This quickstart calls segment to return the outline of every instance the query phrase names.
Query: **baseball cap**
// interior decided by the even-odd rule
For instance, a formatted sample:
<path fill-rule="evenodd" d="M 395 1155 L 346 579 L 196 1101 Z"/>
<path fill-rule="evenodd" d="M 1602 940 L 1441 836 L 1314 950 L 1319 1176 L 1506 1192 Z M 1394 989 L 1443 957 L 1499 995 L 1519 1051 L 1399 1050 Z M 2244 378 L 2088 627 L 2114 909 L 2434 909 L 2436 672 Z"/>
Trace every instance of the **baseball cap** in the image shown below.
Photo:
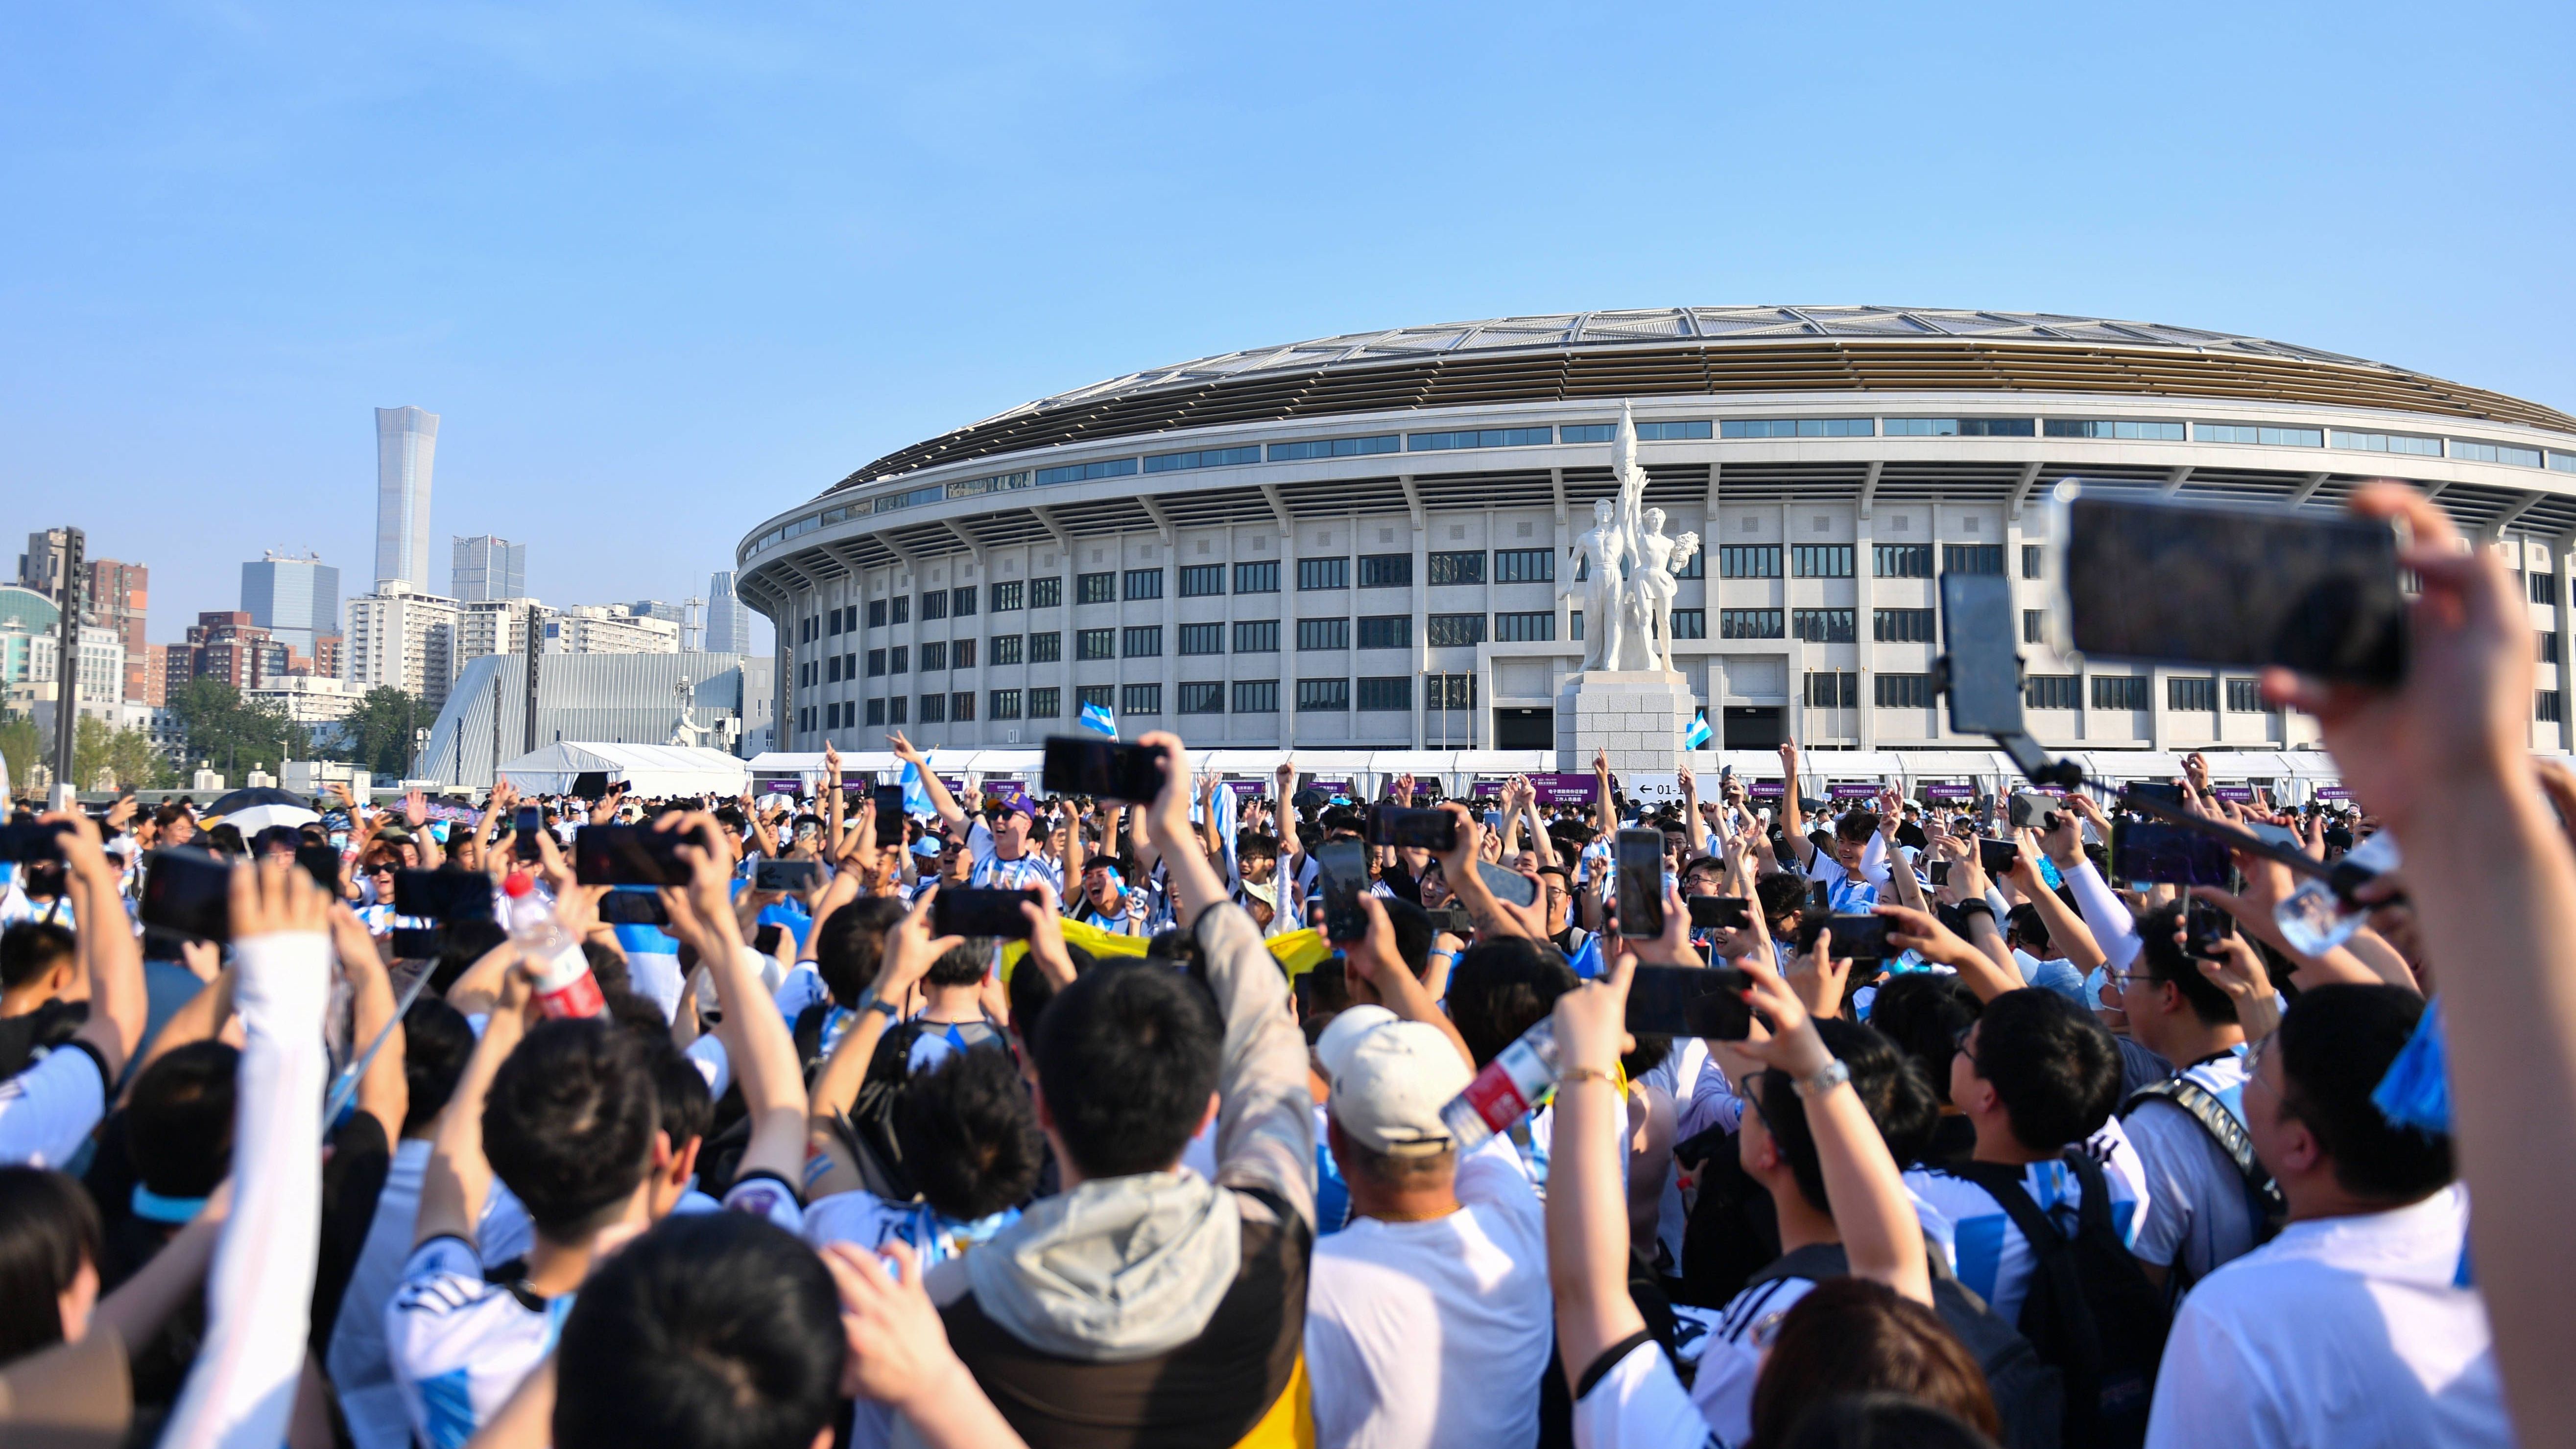
<path fill-rule="evenodd" d="M 914 841 L 910 848 L 912 854 L 923 857 L 935 857 L 942 853 L 943 847 L 939 838 L 931 835 L 925 835 Z"/>
<path fill-rule="evenodd" d="M 1455 1145 L 1440 1113 L 1471 1082 L 1474 1074 L 1450 1040 L 1433 1024 L 1397 1019 L 1382 1007 L 1358 1006 L 1339 1014 L 1316 1042 L 1315 1054 L 1331 1085 L 1327 1112 L 1349 1138 L 1368 1150 L 1390 1156 L 1429 1156 Z"/>

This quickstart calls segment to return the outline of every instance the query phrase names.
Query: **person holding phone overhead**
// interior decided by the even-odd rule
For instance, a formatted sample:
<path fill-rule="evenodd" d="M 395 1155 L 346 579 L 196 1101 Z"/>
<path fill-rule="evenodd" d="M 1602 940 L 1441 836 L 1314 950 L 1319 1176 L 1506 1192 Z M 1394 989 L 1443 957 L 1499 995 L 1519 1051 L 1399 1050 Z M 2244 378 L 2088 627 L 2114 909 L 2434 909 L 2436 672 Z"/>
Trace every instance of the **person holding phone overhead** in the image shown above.
<path fill-rule="evenodd" d="M 1035 825 L 1034 807 L 1023 791 L 993 805 L 991 823 L 970 817 L 901 731 L 889 731 L 886 737 L 889 748 L 916 772 L 952 839 L 962 839 L 973 860 L 967 882 L 978 888 L 1025 889 L 1042 881 L 1061 898 L 1065 890 L 1063 865 L 1030 848 Z"/>
<path fill-rule="evenodd" d="M 1874 811 L 1856 808 L 1841 815 L 1834 823 L 1832 852 L 1828 854 L 1793 826 L 1785 830 L 1792 858 L 1810 880 L 1827 884 L 1833 914 L 1863 915 L 1876 906 L 1888 885 L 1889 871 L 1880 818 Z M 1783 769 L 1783 816 L 1795 820 L 1801 809 L 1799 768 L 1800 753 L 1794 742 L 1784 742 L 1778 747 Z"/>

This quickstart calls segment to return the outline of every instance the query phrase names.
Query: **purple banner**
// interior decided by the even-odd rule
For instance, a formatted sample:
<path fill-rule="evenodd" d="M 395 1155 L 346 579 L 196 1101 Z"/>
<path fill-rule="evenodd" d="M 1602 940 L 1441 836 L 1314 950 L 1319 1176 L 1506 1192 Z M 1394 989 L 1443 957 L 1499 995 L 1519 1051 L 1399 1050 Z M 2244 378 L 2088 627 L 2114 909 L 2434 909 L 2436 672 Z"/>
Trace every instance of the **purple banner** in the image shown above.
<path fill-rule="evenodd" d="M 1503 779 L 1491 778 L 1478 778 L 1471 785 L 1470 798 L 1500 798 L 1507 782 Z"/>
<path fill-rule="evenodd" d="M 1240 797 L 1257 798 L 1264 796 L 1269 788 L 1269 782 L 1258 780 L 1228 780 L 1224 782 L 1226 787 Z"/>
<path fill-rule="evenodd" d="M 1322 792 L 1327 795 L 1339 794 L 1348 797 L 1354 794 L 1351 782 L 1346 779 L 1326 779 L 1318 778 L 1308 787 Z"/>
<path fill-rule="evenodd" d="M 2213 786 L 2213 793 L 2217 798 L 2238 803 L 2252 803 L 2256 797 L 2254 787 L 2250 785 L 2226 785 L 2222 784 Z"/>
<path fill-rule="evenodd" d="M 1028 800 L 1030 795 L 1020 780 L 1004 778 L 988 778 L 983 783 L 983 788 L 988 798 L 998 803 L 1014 803 Z"/>
<path fill-rule="evenodd" d="M 1976 791 L 1973 786 L 1960 784 L 1930 783 L 1920 787 L 1920 797 L 1926 800 L 1972 800 Z"/>
<path fill-rule="evenodd" d="M 1747 795 L 1753 798 L 1778 798 L 1783 794 L 1784 782 L 1780 780 L 1754 780 L 1747 783 Z"/>
<path fill-rule="evenodd" d="M 1838 800 L 1851 799 L 1873 799 L 1880 793 L 1883 787 L 1874 783 L 1846 783 L 1833 783 L 1829 788 L 1829 798 Z"/>
<path fill-rule="evenodd" d="M 1561 804 L 1587 804 L 1595 801 L 1598 794 L 1597 778 L 1589 773 L 1560 772 L 1533 774 L 1527 777 L 1532 785 L 1536 803 L 1543 806 Z"/>
<path fill-rule="evenodd" d="M 757 782 L 758 792 L 765 794 L 782 794 L 797 795 L 803 793 L 802 777 L 765 777 Z"/>
<path fill-rule="evenodd" d="M 2314 791 L 2316 798 L 2323 800 L 2348 800 L 2352 798 L 2349 788 L 2339 785 L 2321 785 Z"/>

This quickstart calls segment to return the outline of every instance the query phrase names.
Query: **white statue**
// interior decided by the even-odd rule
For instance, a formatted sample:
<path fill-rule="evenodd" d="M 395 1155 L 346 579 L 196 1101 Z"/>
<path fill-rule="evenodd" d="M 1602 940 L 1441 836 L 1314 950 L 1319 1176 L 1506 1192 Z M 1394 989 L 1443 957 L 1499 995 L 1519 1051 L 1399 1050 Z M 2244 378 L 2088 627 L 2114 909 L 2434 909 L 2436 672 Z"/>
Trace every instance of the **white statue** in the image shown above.
<path fill-rule="evenodd" d="M 1699 550 L 1698 534 L 1663 535 L 1664 511 L 1640 507 L 1648 476 L 1637 458 L 1637 439 L 1631 410 L 1625 405 L 1613 440 L 1612 471 L 1618 483 L 1617 497 L 1595 500 L 1596 526 L 1577 541 L 1572 552 L 1584 562 L 1586 573 L 1583 601 L 1585 670 L 1661 672 L 1668 667 L 1669 616 L 1676 593 L 1674 577 Z"/>
<path fill-rule="evenodd" d="M 1637 571 L 1629 578 L 1625 603 L 1633 639 L 1645 661 L 1635 667 L 1659 671 L 1669 664 L 1669 617 L 1677 591 L 1675 576 L 1698 550 L 1699 535 L 1687 531 L 1677 539 L 1664 536 L 1665 512 L 1659 508 L 1648 508 L 1643 515 L 1644 526 L 1636 538 Z"/>
<path fill-rule="evenodd" d="M 675 687 L 679 712 L 668 744 L 674 746 L 701 746 L 707 743 L 705 736 L 710 732 L 694 720 L 694 688 L 689 678 L 683 673 Z"/>
<path fill-rule="evenodd" d="M 1612 499 L 1604 498 L 1595 501 L 1596 526 L 1579 538 L 1572 550 L 1586 565 L 1586 581 L 1582 605 L 1586 669 L 1613 669 L 1623 667 L 1617 663 L 1622 639 L 1624 576 L 1622 566 L 1629 557 L 1630 543 L 1624 521 L 1616 517 Z"/>

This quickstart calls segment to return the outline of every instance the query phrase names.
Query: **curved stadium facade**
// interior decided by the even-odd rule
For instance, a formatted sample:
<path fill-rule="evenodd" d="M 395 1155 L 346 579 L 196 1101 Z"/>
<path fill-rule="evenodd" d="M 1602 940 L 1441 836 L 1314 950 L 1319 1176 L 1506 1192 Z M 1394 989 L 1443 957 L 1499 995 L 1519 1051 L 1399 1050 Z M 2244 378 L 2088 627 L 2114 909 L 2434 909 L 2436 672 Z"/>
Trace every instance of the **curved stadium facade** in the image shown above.
<path fill-rule="evenodd" d="M 1010 749 L 1068 729 L 1086 701 L 1115 708 L 1123 734 L 1160 725 L 1201 747 L 1331 749 L 1553 749 L 1557 686 L 1581 661 L 1566 598 L 1570 546 L 1611 484 L 1608 439 L 1622 401 L 1634 405 L 1652 505 L 1705 544 L 1676 601 L 1674 659 L 1729 748 L 1765 748 L 1786 734 L 1812 746 L 1883 750 L 1954 748 L 1928 690 L 1938 574 L 1953 569 L 2006 573 L 2025 596 L 2029 722 L 2042 743 L 2069 750 L 2293 749 L 2311 739 L 2301 718 L 2264 710 L 2248 675 L 2063 659 L 2039 639 L 2049 491 L 2059 481 L 2328 509 L 2367 478 L 2408 479 L 2525 573 L 2542 664 L 2532 743 L 2568 747 L 2567 553 L 2576 540 L 2576 419 L 2551 408 L 2374 362 L 2244 336 L 2089 318 L 1867 307 L 1760 307 L 1599 312 L 1399 329 L 1248 351 L 1130 375 L 1024 405 L 889 454 L 749 532 L 738 549 L 739 594 L 778 625 L 777 749 L 874 749 L 890 725 L 925 745 Z"/>

